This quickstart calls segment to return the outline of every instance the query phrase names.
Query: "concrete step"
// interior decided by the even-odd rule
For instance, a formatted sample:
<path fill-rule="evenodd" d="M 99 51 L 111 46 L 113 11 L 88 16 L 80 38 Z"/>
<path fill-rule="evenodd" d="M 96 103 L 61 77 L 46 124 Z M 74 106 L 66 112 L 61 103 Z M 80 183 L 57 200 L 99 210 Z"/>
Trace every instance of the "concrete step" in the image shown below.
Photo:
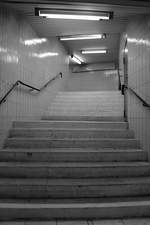
<path fill-rule="evenodd" d="M 119 106 L 123 104 L 123 103 L 122 99 L 117 99 L 111 100 L 110 98 L 100 99 L 90 98 L 92 99 L 81 99 L 83 98 L 77 99 L 67 99 L 63 98 L 65 99 L 56 99 L 49 105 L 52 106 L 50 105 L 57 106 L 71 105 L 74 106 L 81 105 L 82 107 L 82 102 L 85 106 L 89 107 L 87 106 L 93 106 L 101 104 L 101 105 L 105 107 L 106 106 L 113 106 L 111 107 L 115 106 Z"/>
<path fill-rule="evenodd" d="M 122 117 L 123 115 L 123 111 L 118 113 L 114 112 L 113 114 L 108 112 L 101 112 L 95 113 L 95 112 L 90 113 L 90 111 L 88 114 L 84 112 L 76 112 L 78 113 L 73 112 L 68 114 L 65 112 L 49 112 L 44 114 L 41 119 L 44 120 L 50 120 L 54 119 L 57 120 L 57 118 L 62 117 L 63 119 L 66 118 L 66 121 L 70 120 L 72 118 L 80 117 L 82 121 L 83 116 L 84 118 L 88 117 L 91 118 L 91 122 L 92 121 L 92 117 L 103 117 L 107 118 L 106 117 L 110 118 L 111 116 L 116 117 Z"/>
<path fill-rule="evenodd" d="M 47 112 L 46 110 L 45 115 L 54 115 L 52 114 L 56 113 L 56 115 L 60 115 L 60 116 L 64 115 L 81 116 L 99 116 L 122 116 L 123 108 L 119 109 L 115 108 L 111 108 L 109 109 L 97 107 L 91 109 L 91 107 L 87 108 L 75 107 L 77 108 L 70 107 L 66 108 L 68 107 L 59 108 L 60 107 L 56 108 L 50 108 Z"/>
<path fill-rule="evenodd" d="M 114 98 L 114 96 L 104 96 L 106 97 L 101 96 L 95 97 L 96 96 L 90 97 L 77 97 L 79 98 L 73 97 L 67 97 L 59 96 L 61 97 L 56 97 L 52 103 L 52 104 L 55 103 L 61 103 L 59 104 L 64 103 L 72 103 L 72 102 L 76 104 L 83 102 L 84 102 L 91 104 L 98 104 L 100 102 L 106 104 L 111 104 L 112 102 L 117 104 L 119 103 L 123 103 L 123 99 L 122 97 L 120 98 Z M 95 102 L 92 101 L 95 100 Z"/>
<path fill-rule="evenodd" d="M 84 179 L 32 179 L 27 178 L 23 179 L 12 179 L 10 178 L 0 179 L 0 198 L 5 198 L 36 199 L 60 199 L 71 198 L 71 199 L 75 198 L 79 199 L 80 198 L 96 198 L 123 197 L 128 196 L 126 197 L 132 196 L 130 197 L 139 196 L 146 196 L 150 195 L 150 177 L 129 177 L 125 178 L 118 178 Z"/>
<path fill-rule="evenodd" d="M 45 114 L 44 118 L 46 119 L 50 116 L 60 116 L 69 116 L 67 115 L 74 116 L 99 116 L 103 117 L 108 116 L 108 117 L 115 116 L 123 116 L 124 101 L 123 97 L 120 92 L 115 92 L 109 91 L 107 92 L 62 92 L 58 93 L 56 97 L 50 106 Z"/>
<path fill-rule="evenodd" d="M 65 203 L 63 204 L 70 203 L 102 203 L 115 202 L 132 201 L 149 201 L 150 199 L 150 195 L 147 195 L 143 196 L 131 196 L 113 197 L 100 197 L 80 198 L 29 198 L 31 199 L 25 198 L 0 198 L 0 203 L 44 203 L 42 204 L 49 203 L 61 203 L 59 204 Z"/>
<path fill-rule="evenodd" d="M 102 162 L 96 162 L 92 163 L 82 162 L 74 162 L 66 163 L 68 162 L 62 163 L 56 162 L 58 163 L 40 162 L 1 162 L 0 165 L 0 177 L 3 178 L 8 178 L 12 177 L 19 178 L 84 178 L 117 177 L 125 177 L 146 176 L 150 176 L 150 163 L 146 162 Z"/>
<path fill-rule="evenodd" d="M 63 91 L 65 92 L 61 91 L 63 92 L 58 92 L 57 96 L 72 96 L 70 97 L 74 96 L 78 96 L 80 97 L 84 96 L 86 97 L 93 96 L 116 96 L 120 97 L 122 96 L 120 91 L 69 91 L 67 92 Z"/>
<path fill-rule="evenodd" d="M 110 113 L 110 116 L 113 116 L 118 113 L 118 114 L 123 111 L 123 108 L 121 107 L 99 107 L 95 106 L 95 108 L 90 106 L 91 107 L 83 107 L 85 106 L 81 107 L 80 106 L 78 107 L 74 107 L 70 106 L 66 107 L 61 107 L 57 106 L 59 107 L 51 107 L 44 113 L 49 113 L 54 112 L 58 113 L 59 111 L 68 113 L 68 114 L 72 112 L 77 113 L 77 115 L 82 112 L 85 112 L 85 115 L 93 114 L 93 117 L 95 114 L 95 117 L 98 113 L 103 112 Z"/>
<path fill-rule="evenodd" d="M 116 99 L 114 100 L 109 98 L 109 97 L 107 98 L 102 99 L 98 98 L 91 98 L 87 99 L 79 98 L 81 99 L 69 98 L 70 99 L 66 98 L 58 98 L 53 101 L 50 105 L 50 106 L 54 106 L 57 105 L 55 106 L 61 105 L 59 106 L 68 105 L 76 106 L 84 104 L 86 106 L 94 106 L 92 107 L 101 105 L 104 106 L 120 106 L 120 108 L 123 104 L 123 100 L 121 99 Z"/>
<path fill-rule="evenodd" d="M 51 116 L 53 117 L 49 117 L 49 121 L 45 120 L 47 121 L 15 121 L 12 123 L 12 127 L 15 128 L 55 128 L 62 128 L 66 129 L 73 128 L 71 129 L 77 128 L 88 129 L 86 128 L 95 129 L 127 129 L 128 125 L 128 123 L 120 120 L 119 122 L 114 120 L 115 121 L 91 121 L 86 121 L 87 118 L 81 117 L 79 118 L 75 117 L 73 118 L 79 119 L 75 121 L 71 120 L 74 119 L 71 117 L 59 117 Z M 67 119 L 66 121 L 61 119 Z M 59 120 L 54 120 L 57 118 Z M 81 118 L 81 122 L 80 120 Z"/>
<path fill-rule="evenodd" d="M 82 106 L 84 106 L 81 104 L 83 104 L 88 107 L 89 106 L 96 106 L 101 104 L 101 106 L 108 107 L 118 106 L 118 107 L 120 106 L 121 107 L 123 103 L 123 101 L 115 100 L 113 101 L 105 99 L 99 100 L 101 99 L 97 100 L 96 100 L 93 98 L 88 101 L 83 99 L 78 100 L 80 101 L 73 99 L 75 100 L 69 99 L 71 100 L 63 99 L 58 100 L 60 99 L 58 99 L 51 103 L 50 106 L 64 106 L 64 105 L 66 106 L 71 105 L 75 107 L 79 105 Z"/>
<path fill-rule="evenodd" d="M 41 204 L 50 203 L 55 203 L 60 204 L 65 203 L 63 204 L 70 203 L 102 203 L 119 202 L 136 201 L 150 201 L 150 195 L 146 195 L 144 196 L 130 196 L 112 197 L 93 197 L 87 198 L 89 197 L 83 198 L 29 198 L 31 199 L 25 198 L 0 198 L 0 203 L 43 203 Z"/>
<path fill-rule="evenodd" d="M 134 132 L 130 130 L 120 129 L 109 129 L 105 130 L 99 129 L 93 129 L 89 128 L 88 130 L 86 129 L 76 129 L 78 128 L 71 129 L 57 128 L 53 129 L 47 128 L 14 128 L 16 129 L 11 129 L 9 132 L 9 137 L 42 137 L 55 139 L 72 138 L 79 138 L 77 139 L 86 138 L 134 138 Z"/>
<path fill-rule="evenodd" d="M 136 139 L 132 139 L 124 138 L 125 139 L 118 138 L 120 139 L 114 138 L 110 139 L 104 138 L 106 139 L 94 138 L 86 138 L 82 139 L 74 138 L 57 139 L 43 138 L 7 138 L 7 139 L 4 145 L 5 148 L 63 148 L 61 147 L 66 148 L 84 148 L 82 147 L 89 148 L 115 148 L 115 149 L 119 148 L 123 149 L 125 148 L 129 148 L 133 149 L 140 148 L 140 143 Z"/>
<path fill-rule="evenodd" d="M 69 121 L 73 123 L 73 124 L 78 122 L 84 124 L 82 123 L 86 124 L 84 123 L 88 124 L 89 122 L 91 125 L 91 122 L 95 123 L 93 127 L 97 128 L 98 122 L 100 122 L 107 123 L 108 125 L 108 121 L 110 123 L 114 123 L 114 122 L 118 123 L 120 122 L 124 122 L 124 119 L 122 115 L 116 116 L 110 116 L 112 115 L 108 116 L 104 115 L 103 116 L 81 115 L 51 115 L 47 114 L 46 116 L 46 114 L 42 116 L 42 120 L 49 120 L 53 121 L 54 120 L 56 122 L 60 121 L 64 122 L 64 123 Z M 114 126 L 115 128 L 115 125 Z"/>
<path fill-rule="evenodd" d="M 115 109 L 111 110 L 107 109 L 106 110 L 102 108 L 98 110 L 96 106 L 95 109 L 84 109 L 82 110 L 78 108 L 74 109 L 70 109 L 70 110 L 63 108 L 65 109 L 50 109 L 50 110 L 45 112 L 44 117 L 52 116 L 63 117 L 90 117 L 88 118 L 97 117 L 105 117 L 107 121 L 107 117 L 123 117 L 123 107 L 121 110 Z"/>
<path fill-rule="evenodd" d="M 68 106 L 70 107 L 52 107 L 45 112 L 45 115 L 51 115 L 52 113 L 56 113 L 56 115 L 61 115 L 61 113 L 65 115 L 83 115 L 92 115 L 94 116 L 98 115 L 107 116 L 121 116 L 123 111 L 123 108 L 112 107 L 108 108 L 102 107 L 104 108 L 98 107 L 93 108 L 89 107 L 74 107 Z"/>
<path fill-rule="evenodd" d="M 114 162 L 133 161 L 143 161 L 147 160 L 147 154 L 145 151 L 138 149 L 127 149 L 123 150 L 117 149 L 116 150 L 112 149 L 107 150 L 107 149 L 75 149 L 76 148 L 68 149 L 70 148 L 66 149 L 61 148 L 63 149 L 4 149 L 0 150 L 0 161 L 14 161 L 37 162 L 89 162 L 106 162 L 110 161 Z"/>
<path fill-rule="evenodd" d="M 108 99 L 108 102 L 111 98 L 112 101 L 123 100 L 123 96 L 122 95 L 114 94 L 116 95 L 106 94 L 108 95 L 104 94 L 100 95 L 99 94 L 95 95 L 83 95 L 77 94 L 79 95 L 75 94 L 77 95 L 68 95 L 62 94 L 64 95 L 58 95 L 53 99 L 54 101 L 58 99 L 62 99 L 63 101 L 63 99 L 67 100 L 65 99 L 70 100 L 70 99 L 77 100 L 79 99 L 80 100 L 84 99 L 82 100 L 87 100 L 87 101 L 91 99 L 101 100 Z"/>
<path fill-rule="evenodd" d="M 114 107 L 108 106 L 104 107 L 104 106 L 101 107 L 100 105 L 92 106 L 85 106 L 85 108 L 83 103 L 82 106 L 78 105 L 78 106 L 67 105 L 59 106 L 53 106 L 53 105 L 50 107 L 48 109 L 45 113 L 52 112 L 56 111 L 57 113 L 60 109 L 61 112 L 65 112 L 67 111 L 68 113 L 75 112 L 82 113 L 80 112 L 85 112 L 87 116 L 90 113 L 95 113 L 95 114 L 99 112 L 107 112 L 112 113 L 112 117 L 115 113 L 119 112 L 118 113 L 123 111 L 123 107 L 117 106 L 112 106 Z"/>
<path fill-rule="evenodd" d="M 36 220 L 61 219 L 89 219 L 108 218 L 106 219 L 113 218 L 136 217 L 144 217 L 149 216 L 150 208 L 150 201 L 136 201 L 138 200 L 133 201 L 127 200 L 129 201 L 118 202 L 96 203 L 74 203 L 62 204 L 64 203 L 53 204 L 49 203 L 45 204 L 41 203 L 25 203 L 27 204 L 21 203 L 6 203 L 0 202 L 0 215 L 1 221 L 6 220 L 6 221 L 15 220 L 22 220 L 20 219 L 29 220 Z"/>

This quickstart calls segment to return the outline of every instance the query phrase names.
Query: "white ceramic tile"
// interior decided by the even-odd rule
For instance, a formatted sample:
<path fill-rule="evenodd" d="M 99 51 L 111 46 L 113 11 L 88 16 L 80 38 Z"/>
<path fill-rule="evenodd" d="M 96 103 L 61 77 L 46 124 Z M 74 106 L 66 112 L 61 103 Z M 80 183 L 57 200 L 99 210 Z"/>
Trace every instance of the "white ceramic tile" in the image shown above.
<path fill-rule="evenodd" d="M 126 31 L 122 36 L 121 40 L 120 49 L 120 54 L 119 58 L 120 70 L 124 71 L 123 70 L 123 50 L 125 42 L 125 35 L 127 34 L 128 38 L 133 40 L 131 43 L 129 40 L 128 47 L 129 45 L 128 60 L 129 65 L 128 68 L 128 81 L 130 86 L 135 88 L 137 93 L 146 100 L 150 103 L 150 30 L 149 28 L 150 16 L 144 17 L 140 16 L 138 17 L 132 18 L 132 21 L 130 21 Z M 136 138 L 139 139 L 144 150 L 148 151 L 150 156 L 150 134 L 149 130 L 150 122 L 150 111 L 145 107 L 143 107 L 142 103 L 134 96 L 130 92 L 128 98 L 128 106 L 129 124 L 131 128 L 135 131 Z"/>
<path fill-rule="evenodd" d="M 94 220 L 93 223 L 94 221 L 93 225 L 124 225 L 122 221 L 117 219 L 118 220 L 112 219 L 114 220 Z"/>
<path fill-rule="evenodd" d="M 150 219 L 144 218 L 135 218 L 137 219 L 134 218 L 132 219 L 127 219 L 123 220 L 124 224 L 125 225 L 150 225 Z"/>
<path fill-rule="evenodd" d="M 88 225 L 87 221 L 85 220 L 74 220 L 60 221 L 58 219 L 57 224 L 58 225 Z"/>
<path fill-rule="evenodd" d="M 45 84 L 49 80 L 60 72 L 63 72 L 64 79 L 58 80 L 49 85 L 44 91 L 39 94 L 35 91 L 31 92 L 26 88 L 22 87 L 16 88 L 12 93 L 7 99 L 7 101 L 0 106 L 0 129 L 4 130 L 8 128 L 9 121 L 13 120 L 24 119 L 40 118 L 46 107 L 48 107 L 51 101 L 59 89 L 63 89 L 63 85 L 65 77 L 68 73 L 68 56 L 64 48 L 59 41 L 55 38 L 51 38 L 47 39 L 44 43 L 33 45 L 25 45 L 25 41 L 28 40 L 40 39 L 32 28 L 28 23 L 26 19 L 18 15 L 11 8 L 11 10 L 1 7 L 0 8 L 0 76 L 0 96 L 2 97 L 9 89 L 16 80 L 21 80 L 38 88 Z M 40 58 L 40 54 L 49 53 L 54 52 L 59 54 L 56 56 L 49 56 Z"/>
<path fill-rule="evenodd" d="M 0 225 L 24 225 L 24 222 L 17 222 L 12 221 L 8 222 L 0 222 Z"/>
<path fill-rule="evenodd" d="M 25 222 L 24 225 L 56 225 L 56 221 L 27 221 L 29 222 Z"/>

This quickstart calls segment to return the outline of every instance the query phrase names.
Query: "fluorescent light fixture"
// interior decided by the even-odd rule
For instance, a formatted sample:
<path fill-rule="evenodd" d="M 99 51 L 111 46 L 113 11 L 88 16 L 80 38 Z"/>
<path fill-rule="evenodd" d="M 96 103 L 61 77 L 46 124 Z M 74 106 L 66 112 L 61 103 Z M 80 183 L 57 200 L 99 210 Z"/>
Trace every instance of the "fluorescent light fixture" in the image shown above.
<path fill-rule="evenodd" d="M 79 20 L 92 20 L 97 21 L 101 19 L 101 17 L 97 16 L 80 15 L 75 15 L 69 14 L 71 15 L 67 14 L 69 15 L 61 14 L 47 14 L 49 15 L 45 14 L 41 14 L 39 15 L 47 18 L 56 19 L 64 19 Z M 106 17 L 105 16 L 105 20 L 110 18 Z M 104 20 L 104 17 L 103 18 Z"/>
<path fill-rule="evenodd" d="M 97 12 L 92 11 L 78 10 L 74 10 L 70 9 L 70 11 L 65 10 L 61 9 L 45 9 L 35 8 L 35 15 L 48 18 L 55 19 L 63 19 L 80 20 L 91 20 L 95 21 L 104 20 L 108 20 L 112 18 L 112 12 L 107 12 L 95 11 Z"/>
<path fill-rule="evenodd" d="M 73 40 L 82 40 L 97 39 L 101 39 L 106 37 L 106 35 L 104 34 L 90 34 L 88 35 L 70 35 L 62 37 L 60 37 L 61 42 L 62 41 Z"/>
<path fill-rule="evenodd" d="M 75 57 L 80 60 L 81 63 L 84 63 L 84 60 L 79 56 L 74 54 L 74 58 Z"/>
<path fill-rule="evenodd" d="M 107 52 L 107 50 L 105 49 L 102 49 L 98 50 L 82 50 L 81 53 L 84 54 L 106 54 Z"/>
<path fill-rule="evenodd" d="M 73 55 L 71 55 L 71 59 L 78 64 L 82 64 L 81 63 L 80 59 Z"/>

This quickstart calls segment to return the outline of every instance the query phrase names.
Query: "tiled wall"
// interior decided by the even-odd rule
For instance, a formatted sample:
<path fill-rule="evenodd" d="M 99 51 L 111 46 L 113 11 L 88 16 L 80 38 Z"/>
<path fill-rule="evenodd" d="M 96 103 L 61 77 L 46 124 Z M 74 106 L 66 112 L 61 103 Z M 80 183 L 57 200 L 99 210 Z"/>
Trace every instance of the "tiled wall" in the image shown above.
<path fill-rule="evenodd" d="M 48 106 L 58 90 L 63 90 L 66 78 L 68 74 L 68 63 L 69 63 L 67 54 L 64 48 L 57 39 L 53 38 L 47 39 L 38 37 L 33 29 L 26 21 L 26 19 L 9 9 L 0 7 L 0 98 L 4 95 L 16 80 L 21 80 L 36 87 L 40 87 L 46 83 L 50 79 L 60 72 L 63 72 L 63 79 L 57 80 L 51 84 L 40 93 L 32 92 L 27 88 L 21 87 L 16 88 L 3 104 L 0 107 L 0 130 L 1 138 L 5 130 L 7 130 L 10 125 L 12 120 L 27 119 L 36 119 L 40 118 L 44 110 Z"/>
<path fill-rule="evenodd" d="M 144 99 L 150 104 L 150 16 L 143 16 L 139 17 L 134 17 L 128 26 L 126 31 L 123 35 L 121 39 L 120 56 L 120 72 L 123 76 L 123 50 L 126 38 L 127 38 L 128 58 L 128 85 L 133 89 Z M 141 101 L 137 99 L 137 97 L 130 92 L 128 92 L 128 114 L 129 124 L 132 129 L 134 129 L 137 138 L 140 139 L 143 148 L 149 152 L 149 160 L 150 158 L 150 110 L 142 105 Z"/>
<path fill-rule="evenodd" d="M 70 77 L 69 75 L 67 82 L 66 80 L 65 89 L 67 91 L 113 91 L 118 90 L 118 74 L 117 70 L 105 70 L 103 71 L 94 71 L 88 72 L 74 73 L 70 73 Z"/>

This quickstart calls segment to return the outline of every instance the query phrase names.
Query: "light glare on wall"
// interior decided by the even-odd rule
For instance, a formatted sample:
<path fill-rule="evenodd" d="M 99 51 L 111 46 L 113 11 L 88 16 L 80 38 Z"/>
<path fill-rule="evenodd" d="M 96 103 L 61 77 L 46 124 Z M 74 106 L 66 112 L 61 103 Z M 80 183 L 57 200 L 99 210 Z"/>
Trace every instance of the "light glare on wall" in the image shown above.
<path fill-rule="evenodd" d="M 34 56 L 32 57 L 43 58 L 54 56 L 58 56 L 58 53 L 52 52 L 47 52 L 43 53 L 38 53 L 40 54 L 34 53 L 31 55 Z"/>
<path fill-rule="evenodd" d="M 128 53 L 128 48 L 125 48 L 124 51 L 126 53 Z"/>
<path fill-rule="evenodd" d="M 35 39 L 21 40 L 20 42 L 26 46 L 30 46 L 44 43 L 45 42 L 47 42 L 47 39 L 45 38 L 39 38 Z"/>

